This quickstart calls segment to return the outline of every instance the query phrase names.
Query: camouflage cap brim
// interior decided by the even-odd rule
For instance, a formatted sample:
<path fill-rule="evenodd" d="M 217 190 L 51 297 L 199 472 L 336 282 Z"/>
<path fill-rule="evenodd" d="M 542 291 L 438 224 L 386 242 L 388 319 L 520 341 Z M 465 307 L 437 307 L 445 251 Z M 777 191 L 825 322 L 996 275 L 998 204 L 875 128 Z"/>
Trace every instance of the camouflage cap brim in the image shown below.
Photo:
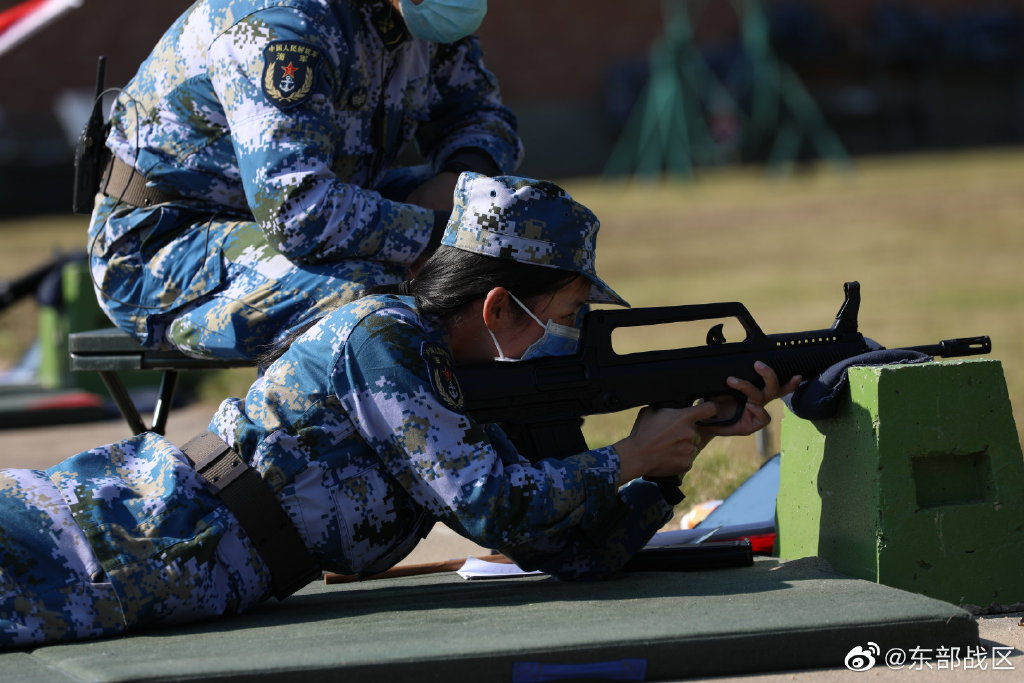
<path fill-rule="evenodd" d="M 454 209 L 440 244 L 496 258 L 579 273 L 592 280 L 591 302 L 629 306 L 625 301 L 597 276 L 594 268 L 596 235 L 601 225 L 593 212 L 575 200 L 563 189 L 551 182 L 512 176 L 490 177 L 467 171 L 459 176 L 454 195 Z"/>
<path fill-rule="evenodd" d="M 630 307 L 629 303 L 607 285 L 605 282 L 595 275 L 584 274 L 591 280 L 592 284 L 587 303 L 601 303 L 618 305 L 626 307 Z"/>

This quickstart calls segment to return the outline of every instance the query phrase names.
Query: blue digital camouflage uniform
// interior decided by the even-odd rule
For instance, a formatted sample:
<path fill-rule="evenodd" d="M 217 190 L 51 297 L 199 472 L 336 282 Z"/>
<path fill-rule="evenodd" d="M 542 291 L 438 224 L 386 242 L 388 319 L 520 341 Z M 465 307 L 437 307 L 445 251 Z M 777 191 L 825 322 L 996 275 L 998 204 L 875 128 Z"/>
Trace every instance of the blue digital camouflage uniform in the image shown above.
<path fill-rule="evenodd" d="M 418 313 L 413 296 L 372 295 L 335 309 L 295 340 L 252 386 L 244 399 L 225 400 L 208 427 L 261 474 L 322 569 L 348 574 L 376 574 L 403 559 L 438 520 L 482 546 L 498 549 L 526 569 L 541 569 L 563 579 L 600 578 L 618 570 L 672 515 L 656 485 L 639 479 L 619 488 L 620 457 L 612 446 L 530 464 L 497 426 L 477 424 L 461 412 L 462 397 L 444 324 Z M 136 627 L 180 622 L 244 611 L 270 596 L 270 575 L 234 516 L 191 467 L 178 448 L 153 433 L 78 454 L 46 471 L 0 469 L 0 645 L 20 645 L 117 634 Z M 594 272 L 594 239 L 599 226 L 595 216 L 550 182 L 463 173 L 456 188 L 456 205 L 441 244 L 490 256 L 578 272 L 592 280 L 592 301 L 624 303 Z"/>
<path fill-rule="evenodd" d="M 450 352 L 443 332 L 415 312 L 411 297 L 369 296 L 335 310 L 299 338 L 254 384 L 244 399 L 228 399 L 222 405 L 209 426 L 257 469 L 272 489 L 322 568 L 343 573 L 374 573 L 396 564 L 439 521 L 483 546 L 499 549 L 527 569 L 540 568 L 562 578 L 600 578 L 620 568 L 672 514 L 655 485 L 639 480 L 618 489 L 618 454 L 611 446 L 533 465 L 520 456 L 496 426 L 476 424 L 456 410 L 460 390 L 451 374 Z M 135 627 L 172 623 L 240 612 L 269 597 L 269 576 L 232 514 L 211 495 L 177 449 L 160 436 L 147 434 L 82 453 L 46 471 L 0 470 L 0 514 L 5 519 L 0 556 L 0 643 L 11 645 L 116 634 Z M 11 528 L 5 522 L 14 512 L 26 522 Z"/>
<path fill-rule="evenodd" d="M 199 0 L 169 29 L 116 101 L 108 144 L 114 155 L 140 172 L 153 187 L 182 198 L 147 208 L 132 208 L 109 196 L 98 200 L 89 232 L 92 273 L 101 304 L 114 322 L 148 346 L 172 344 L 193 355 L 250 359 L 290 329 L 353 298 L 364 286 L 398 281 L 427 246 L 435 216 L 429 210 L 396 201 L 424 177 L 393 166 L 402 149 L 414 140 L 428 161 L 428 177 L 462 149 L 482 153 L 506 172 L 517 166 L 522 153 L 512 114 L 501 104 L 495 78 L 484 68 L 479 43 L 473 36 L 446 46 L 410 38 L 386 0 Z"/>
<path fill-rule="evenodd" d="M 115 635 L 139 626 L 178 623 L 240 611 L 255 605 L 270 585 L 263 563 L 231 514 L 183 457 L 177 448 L 158 435 L 146 433 L 118 443 L 91 449 L 44 471 L 0 469 L 0 603 L 0 645 L 22 645 Z"/>

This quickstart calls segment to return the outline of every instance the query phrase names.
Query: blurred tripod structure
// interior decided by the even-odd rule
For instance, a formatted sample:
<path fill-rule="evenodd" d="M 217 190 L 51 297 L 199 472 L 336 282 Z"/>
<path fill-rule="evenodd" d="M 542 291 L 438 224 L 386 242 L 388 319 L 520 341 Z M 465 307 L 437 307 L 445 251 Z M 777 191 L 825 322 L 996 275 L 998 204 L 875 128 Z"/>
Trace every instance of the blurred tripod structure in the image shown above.
<path fill-rule="evenodd" d="M 740 38 L 748 69 L 746 79 L 730 76 L 718 77 L 696 45 L 694 29 L 710 0 L 661 0 L 665 26 L 663 35 L 652 47 L 649 58 L 649 77 L 605 166 L 605 176 L 654 176 L 666 174 L 692 178 L 696 166 L 711 166 L 751 157 L 766 149 L 768 170 L 775 173 L 788 172 L 806 140 L 819 156 L 844 168 L 851 164 L 844 146 L 827 122 L 817 104 L 791 68 L 780 60 L 772 49 L 769 23 L 761 0 L 729 0 L 739 20 Z"/>

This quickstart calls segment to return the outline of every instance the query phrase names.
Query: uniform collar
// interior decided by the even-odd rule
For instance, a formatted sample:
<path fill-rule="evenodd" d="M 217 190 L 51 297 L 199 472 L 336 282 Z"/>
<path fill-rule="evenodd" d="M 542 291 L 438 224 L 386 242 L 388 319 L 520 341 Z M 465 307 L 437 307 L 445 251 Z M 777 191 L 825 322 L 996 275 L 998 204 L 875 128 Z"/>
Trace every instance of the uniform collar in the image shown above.
<path fill-rule="evenodd" d="M 415 298 L 410 295 L 400 295 L 394 294 L 393 297 L 416 313 L 419 318 L 423 329 L 428 339 L 443 344 L 446 348 L 450 349 L 451 343 L 447 333 L 446 326 L 436 317 L 420 313 L 415 304 Z"/>
<path fill-rule="evenodd" d="M 384 46 L 389 50 L 394 50 L 411 37 L 398 11 L 394 9 L 389 0 L 358 0 L 371 25 L 375 28 Z"/>

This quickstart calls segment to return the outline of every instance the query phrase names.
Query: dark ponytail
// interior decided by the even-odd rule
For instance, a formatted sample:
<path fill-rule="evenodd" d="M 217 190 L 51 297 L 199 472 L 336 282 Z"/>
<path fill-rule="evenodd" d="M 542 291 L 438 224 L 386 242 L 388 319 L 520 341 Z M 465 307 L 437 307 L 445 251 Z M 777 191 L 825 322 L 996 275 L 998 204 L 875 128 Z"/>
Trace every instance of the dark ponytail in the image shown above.
<path fill-rule="evenodd" d="M 369 293 L 409 294 L 413 296 L 420 314 L 436 318 L 443 322 L 453 322 L 464 309 L 496 287 L 504 287 L 525 303 L 545 294 L 552 294 L 574 280 L 579 273 L 490 257 L 448 246 L 441 245 L 424 264 L 415 279 L 398 284 L 372 288 Z"/>

